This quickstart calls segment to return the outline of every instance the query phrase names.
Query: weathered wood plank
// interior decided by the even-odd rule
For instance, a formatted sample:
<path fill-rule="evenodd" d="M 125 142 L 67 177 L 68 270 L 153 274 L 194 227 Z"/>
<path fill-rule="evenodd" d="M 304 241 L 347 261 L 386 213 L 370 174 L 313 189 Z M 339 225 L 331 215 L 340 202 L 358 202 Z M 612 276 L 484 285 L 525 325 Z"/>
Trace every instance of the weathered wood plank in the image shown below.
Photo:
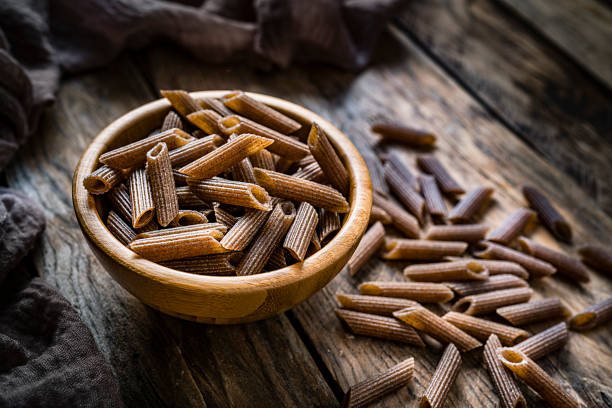
<path fill-rule="evenodd" d="M 416 38 L 450 71 L 493 111 L 503 118 L 514 131 L 552 163 L 576 181 L 608 214 L 612 216 L 612 180 L 608 176 L 612 171 L 612 100 L 610 94 L 562 53 L 554 49 L 546 42 L 534 37 L 524 23 L 489 1 L 456 1 L 434 0 L 425 2 L 409 2 L 402 14 L 400 27 Z M 517 2 L 524 6 L 533 5 L 540 2 Z"/>
<path fill-rule="evenodd" d="M 24 191 L 44 207 L 48 222 L 47 227 L 35 256 L 35 263 L 44 278 L 60 290 L 78 310 L 118 377 L 125 402 L 129 406 L 268 406 L 286 406 L 304 404 L 311 406 L 334 406 L 338 403 L 288 319 L 283 316 L 256 324 L 220 328 L 189 323 L 167 317 L 145 306 L 115 283 L 97 262 L 83 239 L 74 215 L 71 199 L 72 173 L 82 152 L 91 139 L 111 121 L 131 109 L 151 100 L 153 96 L 140 73 L 128 59 L 124 58 L 101 72 L 71 79 L 62 86 L 56 106 L 46 115 L 42 133 L 20 153 L 7 172 L 10 186 Z"/>
<path fill-rule="evenodd" d="M 539 186 L 556 202 L 575 228 L 576 241 L 606 241 L 612 230 L 612 222 L 595 204 L 583 199 L 583 191 L 566 176 L 547 163 L 491 116 L 468 94 L 438 68 L 416 47 L 394 30 L 395 37 L 383 38 L 382 48 L 374 66 L 358 75 L 321 67 L 291 68 L 287 71 L 258 73 L 236 66 L 204 66 L 179 53 L 163 49 L 153 51 L 144 65 L 154 68 L 149 76 L 157 88 L 179 87 L 195 90 L 227 88 L 267 93 L 302 104 L 327 118 L 364 147 L 363 140 L 375 140 L 368 130 L 371 123 L 380 119 L 400 119 L 414 126 L 433 130 L 440 138 L 436 154 L 467 188 L 486 183 L 496 188 L 496 200 L 484 221 L 495 225 L 523 202 L 518 186 L 528 181 Z M 386 398 L 380 405 L 387 406 L 411 405 L 424 390 L 440 356 L 439 352 L 348 335 L 333 313 L 335 292 L 339 290 L 354 292 L 359 281 L 374 279 L 404 279 L 399 273 L 401 264 L 386 264 L 375 260 L 354 279 L 343 272 L 322 291 L 292 311 L 315 346 L 321 358 L 342 390 L 346 391 L 350 385 L 390 366 L 411 355 L 416 359 L 416 379 L 410 386 Z M 602 386 L 612 373 L 610 327 L 584 334 L 573 334 L 566 352 L 556 354 L 543 360 L 544 368 L 557 378 L 577 389 L 581 397 L 601 403 L 602 398 L 612 398 L 610 390 Z M 463 370 L 450 394 L 448 406 L 491 407 L 498 401 L 487 373 L 482 367 L 480 355 L 476 352 L 465 356 Z M 560 279 L 546 279 L 537 285 L 538 296 L 561 296 L 574 312 L 612 292 L 612 283 L 602 275 L 594 274 L 593 281 L 581 290 Z M 556 244 L 546 231 L 538 230 L 536 238 L 550 245 Z M 531 393 L 528 399 L 536 405 L 540 400 Z M 410 166 L 415 155 L 407 151 L 404 156 L 411 159 Z M 590 363 L 586 367 L 580 359 L 586 356 Z M 589 378 L 589 385 L 583 385 L 582 378 Z"/>
<path fill-rule="evenodd" d="M 612 11 L 609 6 L 597 0 L 560 0 L 552 2 L 543 0 L 532 1 L 510 0 L 497 0 L 507 5 L 516 11 L 524 18 L 532 24 L 535 29 L 542 32 L 554 43 L 570 55 L 580 64 L 612 89 L 612 48 L 609 43 L 612 38 Z"/>

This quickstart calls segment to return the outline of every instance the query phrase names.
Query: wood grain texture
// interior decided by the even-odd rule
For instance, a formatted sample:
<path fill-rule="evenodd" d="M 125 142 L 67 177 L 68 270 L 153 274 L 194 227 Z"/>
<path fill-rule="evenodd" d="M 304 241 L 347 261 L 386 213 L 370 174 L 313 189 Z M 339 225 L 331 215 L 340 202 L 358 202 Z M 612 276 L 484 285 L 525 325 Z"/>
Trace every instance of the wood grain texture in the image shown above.
<path fill-rule="evenodd" d="M 153 67 L 149 75 L 155 87 L 183 87 L 189 89 L 215 88 L 221 82 L 229 88 L 267 92 L 303 105 L 327 118 L 357 142 L 362 154 L 374 154 L 363 150 L 376 139 L 368 131 L 370 123 L 398 118 L 413 127 L 429 129 L 439 136 L 436 157 L 468 188 L 486 183 L 496 188 L 495 202 L 487 213 L 484 222 L 496 226 L 516 208 L 525 205 L 518 186 L 527 180 L 537 185 L 558 204 L 562 213 L 573 225 L 577 241 L 605 242 L 612 230 L 612 222 L 597 206 L 585 199 L 582 189 L 535 153 L 489 114 L 485 109 L 441 70 L 409 40 L 393 29 L 393 36 L 381 39 L 381 48 L 372 67 L 357 75 L 322 67 L 292 68 L 282 72 L 256 73 L 240 67 L 204 67 L 173 51 L 158 49 L 150 53 L 143 65 Z M 416 401 L 427 385 L 441 354 L 430 347 L 424 351 L 383 341 L 353 336 L 345 330 L 332 311 L 337 305 L 334 296 L 337 291 L 355 293 L 359 282 L 374 280 L 403 280 L 400 266 L 374 260 L 367 264 L 355 279 L 343 271 L 318 294 L 289 312 L 301 326 L 325 367 L 330 373 L 333 385 L 346 392 L 350 386 L 410 356 L 415 356 L 415 380 L 407 387 L 385 398 L 380 406 L 400 406 Z M 612 345 L 610 328 L 601 328 L 591 333 L 573 335 L 564 353 L 558 353 L 541 360 L 545 369 L 566 385 L 571 384 L 583 399 L 601 404 L 612 397 L 612 389 L 604 385 L 611 374 L 612 358 L 606 355 Z M 449 396 L 448 406 L 491 407 L 498 402 L 493 385 L 478 356 L 465 356 L 462 370 Z M 545 296 L 561 296 L 568 299 L 568 307 L 575 311 L 612 291 L 612 283 L 599 273 L 588 286 L 578 289 L 563 280 L 547 278 L 536 284 L 535 300 Z M 540 227 L 534 238 L 555 246 L 552 237 Z M 537 406 L 539 399 L 531 393 L 528 397 L 530 404 Z M 407 159 L 414 160 L 414 152 L 405 149 Z M 497 171 L 501 162 L 505 171 Z M 180 68 L 182 76 L 173 75 Z"/>
<path fill-rule="evenodd" d="M 35 264 L 45 279 L 57 288 L 75 306 L 111 365 L 120 383 L 123 398 L 128 406 L 140 407 L 189 406 L 271 406 L 289 406 L 303 403 L 310 406 L 336 406 L 338 402 L 323 379 L 309 353 L 288 319 L 282 316 L 255 324 L 217 328 L 180 321 L 163 315 L 146 307 L 111 279 L 96 260 L 85 242 L 77 224 L 70 197 L 72 174 L 81 154 L 93 136 L 111 121 L 136 106 L 155 98 L 129 60 L 123 58 L 104 71 L 67 80 L 62 87 L 55 107 L 49 111 L 36 141 L 21 151 L 7 172 L 10 186 L 23 191 L 44 207 L 47 218 L 47 228 L 34 255 Z"/>
<path fill-rule="evenodd" d="M 612 100 L 609 93 L 589 75 L 580 69 L 567 56 L 536 36 L 520 19 L 489 1 L 483 0 L 431 0 L 433 1 L 410 1 L 401 17 L 400 27 L 416 39 L 455 77 L 529 145 L 580 185 L 588 196 L 595 200 L 608 214 L 612 216 L 612 181 L 608 175 L 612 172 L 612 114 Z M 561 9 L 557 2 L 508 0 L 527 8 L 546 3 L 550 9 Z M 611 66 L 609 57 L 601 56 L 601 60 Z M 594 1 L 575 1 L 576 6 Z M 573 33 L 575 27 L 569 26 L 568 31 Z M 574 0 L 563 0 L 564 5 Z M 581 14 L 592 12 L 586 9 Z"/>

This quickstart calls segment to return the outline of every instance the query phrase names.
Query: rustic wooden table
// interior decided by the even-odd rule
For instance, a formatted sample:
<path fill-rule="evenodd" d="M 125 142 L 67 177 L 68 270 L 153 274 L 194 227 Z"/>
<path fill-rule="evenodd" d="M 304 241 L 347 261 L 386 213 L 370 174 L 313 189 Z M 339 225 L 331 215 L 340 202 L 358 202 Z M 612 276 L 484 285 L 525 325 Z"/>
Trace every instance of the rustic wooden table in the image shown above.
<path fill-rule="evenodd" d="M 495 202 L 483 221 L 494 225 L 523 203 L 519 188 L 525 181 L 539 186 L 558 206 L 574 227 L 575 243 L 591 242 L 609 245 L 612 234 L 612 71 L 611 61 L 612 9 L 604 0 L 560 0 L 556 2 L 508 0 L 430 0 L 426 2 L 413 1 L 391 25 L 370 68 L 357 74 L 316 66 L 303 66 L 277 72 L 259 72 L 239 65 L 225 66 L 203 64 L 179 51 L 161 47 L 121 57 L 109 68 L 65 80 L 55 106 L 47 113 L 39 137 L 21 152 L 7 172 L 8 185 L 24 191 L 44 206 L 48 220 L 47 229 L 33 257 L 40 274 L 70 300 L 92 332 L 120 382 L 125 403 L 135 406 L 337 406 L 350 385 L 413 355 L 416 360 L 416 375 L 411 385 L 384 399 L 379 406 L 413 406 L 426 386 L 440 357 L 439 352 L 349 335 L 333 314 L 337 290 L 352 292 L 362 280 L 385 279 L 400 280 L 399 267 L 374 260 L 354 279 L 342 273 L 309 301 L 273 319 L 246 325 L 222 327 L 195 324 L 168 317 L 144 306 L 112 280 L 94 258 L 77 227 L 70 196 L 73 169 L 86 145 L 106 124 L 131 109 L 158 97 L 157 89 L 179 88 L 193 90 L 236 88 L 275 95 L 303 105 L 329 119 L 354 140 L 364 155 L 372 155 L 370 124 L 381 119 L 399 120 L 415 127 L 430 129 L 440 136 L 436 154 L 466 188 L 484 184 L 496 187 Z M 564 350 L 542 359 L 542 366 L 567 388 L 572 388 L 587 406 L 612 407 L 612 329 L 610 325 L 582 334 L 572 333 Z M 493 407 L 499 401 L 478 352 L 464 357 L 464 364 L 446 406 Z M 612 279 L 594 271 L 590 284 L 579 286 L 557 277 L 537 281 L 535 298 L 559 296 L 573 313 L 612 294 Z M 575 254 L 576 246 L 559 245 L 542 227 L 535 232 L 536 238 Z M 543 406 L 541 400 L 532 392 L 525 390 L 530 406 Z M 400 151 L 408 164 L 413 165 L 414 152 Z"/>

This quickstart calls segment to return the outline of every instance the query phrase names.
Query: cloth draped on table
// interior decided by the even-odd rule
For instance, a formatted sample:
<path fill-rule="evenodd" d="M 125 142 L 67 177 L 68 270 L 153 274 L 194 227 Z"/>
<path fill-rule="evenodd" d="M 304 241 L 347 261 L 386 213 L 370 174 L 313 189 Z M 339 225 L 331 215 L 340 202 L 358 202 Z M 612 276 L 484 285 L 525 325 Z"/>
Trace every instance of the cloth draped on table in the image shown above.
<path fill-rule="evenodd" d="M 76 73 L 106 65 L 126 49 L 136 49 L 162 40 L 180 47 L 201 60 L 215 62 L 240 60 L 259 67 L 286 67 L 293 61 L 326 63 L 345 69 L 360 69 L 368 63 L 378 37 L 401 0 L 179 0 L 1 0 L 0 5 L 0 172 L 4 169 L 20 147 L 36 133 L 42 112 L 53 103 L 62 73 Z M 39 205 L 22 194 L 0 187 L 0 406 L 22 407 L 37 406 L 122 406 L 118 385 L 92 336 L 68 301 L 55 289 L 34 274 L 22 260 L 44 228 L 44 214 Z"/>

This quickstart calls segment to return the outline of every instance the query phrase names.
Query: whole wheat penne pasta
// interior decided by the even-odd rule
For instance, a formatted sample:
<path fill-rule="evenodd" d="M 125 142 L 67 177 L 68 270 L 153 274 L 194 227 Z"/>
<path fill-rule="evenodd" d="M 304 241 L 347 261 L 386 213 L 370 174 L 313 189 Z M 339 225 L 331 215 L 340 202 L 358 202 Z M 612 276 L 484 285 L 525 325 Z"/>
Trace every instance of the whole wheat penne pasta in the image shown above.
<path fill-rule="evenodd" d="M 371 225 L 377 223 L 375 222 L 379 222 L 382 224 L 390 224 L 392 221 L 391 217 L 385 210 L 380 207 L 373 205 L 371 209 L 370 215 L 369 222 Z"/>
<path fill-rule="evenodd" d="M 265 266 L 265 269 L 270 271 L 279 269 L 283 268 L 287 266 L 287 260 L 284 248 L 280 247 L 275 248 L 272 253 Z"/>
<path fill-rule="evenodd" d="M 322 241 L 326 240 L 330 234 L 334 232 L 339 230 L 341 226 L 340 218 L 338 213 L 330 211 L 323 208 L 318 211 L 319 215 L 319 222 L 317 226 L 319 237 Z"/>
<path fill-rule="evenodd" d="M 429 175 L 423 174 L 419 176 L 419 181 L 421 189 L 421 192 L 425 200 L 427 210 L 431 215 L 440 216 L 446 216 L 447 212 L 446 206 L 434 177 Z"/>
<path fill-rule="evenodd" d="M 231 229 L 237 222 L 239 220 L 230 213 L 224 209 L 217 203 L 213 205 L 215 218 L 216 222 L 221 223 Z"/>
<path fill-rule="evenodd" d="M 181 167 L 209 153 L 222 145 L 226 141 L 217 135 L 211 135 L 193 141 L 170 151 L 169 154 L 172 167 Z"/>
<path fill-rule="evenodd" d="M 426 240 L 453 241 L 474 242 L 482 240 L 489 228 L 488 226 L 481 224 L 458 224 L 456 225 L 432 225 L 429 229 L 425 237 Z"/>
<path fill-rule="evenodd" d="M 494 312 L 499 308 L 508 305 L 527 302 L 533 293 L 529 287 L 518 287 L 514 288 L 506 289 L 467 296 L 462 298 L 453 305 L 452 310 L 470 315 L 481 315 Z"/>
<path fill-rule="evenodd" d="M 349 207 L 348 203 L 341 193 L 330 187 L 310 181 L 290 176 L 285 174 L 258 168 L 255 168 L 254 171 L 258 184 L 267 190 L 273 196 L 291 200 L 302 201 L 308 202 L 314 206 L 324 208 L 328 210 L 340 213 L 344 213 L 348 212 Z"/>
<path fill-rule="evenodd" d="M 408 180 L 401 177 L 387 161 L 384 167 L 385 180 L 390 189 L 408 210 L 421 222 L 423 221 L 425 206 L 425 200 L 408 184 Z"/>
<path fill-rule="evenodd" d="M 211 205 L 202 200 L 192 192 L 188 186 L 181 186 L 176 188 L 176 192 L 179 205 L 179 208 L 184 209 L 209 209 Z"/>
<path fill-rule="evenodd" d="M 210 201 L 267 211 L 271 211 L 270 197 L 264 188 L 257 185 L 214 177 L 216 178 L 201 180 L 188 180 L 188 184 L 192 192 L 205 201 Z"/>
<path fill-rule="evenodd" d="M 417 302 L 408 299 L 377 296 L 360 295 L 354 294 L 337 293 L 336 297 L 342 308 L 355 311 L 372 314 L 391 316 L 393 312 L 411 306 L 418 306 Z"/>
<path fill-rule="evenodd" d="M 417 179 L 408 168 L 400 156 L 396 152 L 392 151 L 386 158 L 385 165 L 389 165 L 393 171 L 399 175 L 412 189 L 416 191 L 420 191 L 420 185 Z"/>
<path fill-rule="evenodd" d="M 488 269 L 490 277 L 491 276 L 502 274 L 509 274 L 514 275 L 520 278 L 525 280 L 529 279 L 529 273 L 520 265 L 516 263 L 511 261 L 495 260 L 481 259 L 480 261 L 482 265 Z"/>
<path fill-rule="evenodd" d="M 156 231 L 160 229 L 159 225 L 155 219 L 152 219 L 151 221 L 144 226 L 139 228 L 135 229 L 136 233 L 138 234 L 146 232 Z"/>
<path fill-rule="evenodd" d="M 583 263 L 599 271 L 607 273 L 612 275 L 612 252 L 602 247 L 590 244 L 588 244 L 581 247 L 578 251 L 579 254 Z"/>
<path fill-rule="evenodd" d="M 518 287 L 527 287 L 528 285 L 526 281 L 514 275 L 507 274 L 490 276 L 487 280 L 481 281 L 453 282 L 445 282 L 444 284 L 447 286 L 460 296 L 468 296 L 483 293 Z"/>
<path fill-rule="evenodd" d="M 389 192 L 384 177 L 384 173 L 383 166 L 381 162 L 377 156 L 372 152 L 365 150 L 365 146 L 369 146 L 367 144 L 362 148 L 360 148 L 360 143 L 357 143 L 357 147 L 362 154 L 364 160 L 368 169 L 371 179 L 372 186 L 374 193 L 379 194 L 384 197 L 388 197 Z"/>
<path fill-rule="evenodd" d="M 165 142 L 169 149 L 174 149 L 196 140 L 191 135 L 179 129 L 175 128 L 164 132 L 157 133 L 148 137 L 136 141 L 105 153 L 100 156 L 99 161 L 107 166 L 118 169 L 127 169 L 145 164 L 147 152 L 160 142 Z"/>
<path fill-rule="evenodd" d="M 324 131 L 319 126 L 317 123 L 313 123 L 308 138 L 308 146 L 312 155 L 316 160 L 325 175 L 326 179 L 338 190 L 344 195 L 348 195 L 349 189 L 349 178 L 346 169 Z"/>
<path fill-rule="evenodd" d="M 275 171 L 276 170 L 272 153 L 266 149 L 263 149 L 249 156 L 250 161 L 251 160 L 253 167 L 263 168 L 263 169 Z"/>
<path fill-rule="evenodd" d="M 295 161 L 300 159 L 310 153 L 308 146 L 301 142 L 267 127 L 243 117 L 232 115 L 220 119 L 218 123 L 219 128 L 224 134 L 229 135 L 233 133 L 241 134 L 248 133 L 255 134 L 275 141 L 267 149 L 271 152 L 290 160 Z"/>
<path fill-rule="evenodd" d="M 540 220 L 553 234 L 555 236 L 559 239 L 566 242 L 570 242 L 572 237 L 572 232 L 571 227 L 567 221 L 563 218 L 544 195 L 537 189 L 533 186 L 529 185 L 525 185 L 522 189 L 523 195 L 529 204 L 538 214 Z"/>
<path fill-rule="evenodd" d="M 385 237 L 385 230 L 380 222 L 377 222 L 372 225 L 362 237 L 355 251 L 347 263 L 347 267 L 350 274 L 354 276 L 369 259 L 381 248 L 384 243 Z"/>
<path fill-rule="evenodd" d="M 394 238 L 386 240 L 382 258 L 388 260 L 423 260 L 428 261 L 441 259 L 447 256 L 458 256 L 464 253 L 468 245 L 464 242 L 421 240 Z"/>
<path fill-rule="evenodd" d="M 288 134 L 296 131 L 301 128 L 301 124 L 291 118 L 272 108 L 252 98 L 242 91 L 234 91 L 223 96 L 221 100 L 224 104 L 232 110 L 256 122 L 273 129 L 279 132 Z"/>
<path fill-rule="evenodd" d="M 568 339 L 567 323 L 561 322 L 544 330 L 514 346 L 514 348 L 523 352 L 531 359 L 536 360 L 560 348 L 566 344 Z"/>
<path fill-rule="evenodd" d="M 538 322 L 552 320 L 563 317 L 567 312 L 561 303 L 559 298 L 548 298 L 532 302 L 518 304 L 502 307 L 497 309 L 497 314 L 516 326 L 521 326 Z"/>
<path fill-rule="evenodd" d="M 200 211 L 192 210 L 179 210 L 177 215 L 172 221 L 169 225 L 175 227 L 180 226 L 184 226 L 208 223 L 207 217 Z"/>
<path fill-rule="evenodd" d="M 421 408 L 438 408 L 443 406 L 448 393 L 460 370 L 461 364 L 461 356 L 454 344 L 450 343 L 446 348 L 430 382 L 421 399 L 419 406 Z"/>
<path fill-rule="evenodd" d="M 283 246 L 294 258 L 300 261 L 304 260 L 309 246 L 316 229 L 319 218 L 317 212 L 313 206 L 306 202 L 302 202 L 299 207 L 294 221 L 285 238 Z"/>
<path fill-rule="evenodd" d="M 556 251 L 526 237 L 519 237 L 519 244 L 520 248 L 523 252 L 549 263 L 556 268 L 557 272 L 569 278 L 574 281 L 585 283 L 590 281 L 588 270 L 581 262 L 563 253 Z"/>
<path fill-rule="evenodd" d="M 418 238 L 420 231 L 418 222 L 415 217 L 410 214 L 401 207 L 392 201 L 383 197 L 375 192 L 373 198 L 374 205 L 383 209 L 391 218 L 393 226 L 402 232 L 406 236 L 410 238 Z"/>
<path fill-rule="evenodd" d="M 498 337 L 493 333 L 489 338 L 484 347 L 483 358 L 497 391 L 501 408 L 526 408 L 526 403 L 525 399 L 517 385 L 515 379 L 500 361 L 497 355 L 497 349 L 503 347 Z"/>
<path fill-rule="evenodd" d="M 323 247 L 321 244 L 321 239 L 319 238 L 319 234 L 316 229 L 313 235 L 312 233 L 312 241 L 310 241 L 310 247 L 308 248 L 312 248 L 316 251 L 318 251 Z"/>
<path fill-rule="evenodd" d="M 230 168 L 231 173 L 234 180 L 246 182 L 256 184 L 256 180 L 254 174 L 253 167 L 248 157 L 235 164 Z"/>
<path fill-rule="evenodd" d="M 89 193 L 94 195 L 106 193 L 116 185 L 123 180 L 123 172 L 119 170 L 110 167 L 106 165 L 102 165 L 83 180 L 83 185 Z"/>
<path fill-rule="evenodd" d="M 177 128 L 182 130 L 184 129 L 180 116 L 172 110 L 168 112 L 168 113 L 165 117 L 162 124 L 160 131 L 162 132 L 166 131 L 170 129 Z"/>
<path fill-rule="evenodd" d="M 434 145 L 436 141 L 436 136 L 429 132 L 411 128 L 401 125 L 393 124 L 377 123 L 372 126 L 371 131 L 380 134 L 384 141 L 401 143 L 417 147 L 430 147 Z"/>
<path fill-rule="evenodd" d="M 580 408 L 581 404 L 560 385 L 553 380 L 544 370 L 524 353 L 514 348 L 502 348 L 497 350 L 498 357 L 504 366 L 509 369 L 523 381 L 533 389 L 554 408 Z"/>
<path fill-rule="evenodd" d="M 218 126 L 218 122 L 223 117 L 213 110 L 207 109 L 203 109 L 191 113 L 185 116 L 189 121 L 207 134 L 217 134 L 221 133 Z"/>
<path fill-rule="evenodd" d="M 239 263 L 236 271 L 238 276 L 250 275 L 260 273 L 274 250 L 279 244 L 292 224 L 296 214 L 294 206 L 290 202 L 286 201 L 276 205 L 255 239 L 253 243 Z"/>
<path fill-rule="evenodd" d="M 204 97 L 206 98 L 201 98 L 197 100 L 197 104 L 198 103 L 202 109 L 208 109 L 213 110 L 219 114 L 219 115 L 224 116 L 232 115 L 234 112 L 227 108 L 220 99 L 216 98 L 208 98 Z"/>
<path fill-rule="evenodd" d="M 175 185 L 172 174 L 172 169 L 169 157 L 168 149 L 165 143 L 159 143 L 147 153 L 146 172 L 150 183 L 152 196 L 155 207 L 155 212 L 158 223 L 164 227 L 171 223 L 178 215 L 178 199 L 176 194 Z"/>
<path fill-rule="evenodd" d="M 412 379 L 414 371 L 414 358 L 410 357 L 387 370 L 350 387 L 344 398 L 342 406 L 345 408 L 359 408 L 364 407 L 407 384 Z"/>
<path fill-rule="evenodd" d="M 404 298 L 423 303 L 442 303 L 450 301 L 453 297 L 452 291 L 447 287 L 441 284 L 434 283 L 414 282 L 375 281 L 361 283 L 358 288 L 361 294 L 368 295 Z"/>
<path fill-rule="evenodd" d="M 191 97 L 191 95 L 185 91 L 181 90 L 160 90 L 161 95 L 167 99 L 171 104 L 173 108 L 177 111 L 184 117 L 191 113 L 202 109 L 201 107 L 195 99 Z"/>
<path fill-rule="evenodd" d="M 545 262 L 534 257 L 504 246 L 490 242 L 484 241 L 478 242 L 478 247 L 483 249 L 474 252 L 473 255 L 479 258 L 503 260 L 514 262 L 524 267 L 529 273 L 532 278 L 539 278 L 551 275 L 556 272 L 556 268 L 548 262 Z"/>
<path fill-rule="evenodd" d="M 110 191 L 106 196 L 112 209 L 114 209 L 123 219 L 131 225 L 132 221 L 132 210 L 129 190 L 125 184 L 121 184 L 110 190 Z"/>
<path fill-rule="evenodd" d="M 178 170 L 174 169 L 173 168 L 172 174 L 173 172 L 173 177 L 176 186 L 186 186 L 187 184 L 188 176 L 179 172 Z"/>
<path fill-rule="evenodd" d="M 237 251 L 245 249 L 269 217 L 270 212 L 249 209 L 244 213 L 246 214 L 238 219 L 238 220 L 221 240 L 221 245 L 228 249 Z"/>
<path fill-rule="evenodd" d="M 448 216 L 449 220 L 454 223 L 465 222 L 471 220 L 484 206 L 491 198 L 494 192 L 493 188 L 487 187 L 478 187 L 471 190 L 453 207 Z"/>
<path fill-rule="evenodd" d="M 161 265 L 166 267 L 184 272 L 199 274 L 211 275 L 228 276 L 235 275 L 235 266 L 231 263 L 235 253 L 225 253 L 223 254 L 216 254 L 161 262 Z"/>
<path fill-rule="evenodd" d="M 445 314 L 442 318 L 479 340 L 487 340 L 491 334 L 496 334 L 504 345 L 513 345 L 531 336 L 527 331 L 510 326 L 471 316 L 461 313 L 451 311 Z"/>
<path fill-rule="evenodd" d="M 427 154 L 423 155 L 418 155 L 416 160 L 417 164 L 424 172 L 432 175 L 438 183 L 443 193 L 450 194 L 463 194 L 465 191 L 458 183 L 446 170 L 438 160 L 433 155 Z"/>
<path fill-rule="evenodd" d="M 401 342 L 421 347 L 425 347 L 425 345 L 415 330 L 410 326 L 394 318 L 373 314 L 364 313 L 351 310 L 340 309 L 336 309 L 335 312 L 354 334 Z"/>
<path fill-rule="evenodd" d="M 244 159 L 251 154 L 266 147 L 272 143 L 272 141 L 263 137 L 251 134 L 242 134 L 231 139 L 226 143 L 196 160 L 180 168 L 180 172 L 186 174 L 190 177 L 199 179 L 210 178 L 219 174 Z"/>
<path fill-rule="evenodd" d="M 151 189 L 146 173 L 144 169 L 136 169 L 130 173 L 128 179 L 130 194 L 130 199 L 132 210 L 131 220 L 133 228 L 139 228 L 144 226 L 150 222 L 154 216 L 155 208 L 152 196 Z"/>
<path fill-rule="evenodd" d="M 472 280 L 482 281 L 487 280 L 489 276 L 488 271 L 482 266 L 478 260 L 460 260 L 456 261 L 424 264 L 416 264 L 406 267 L 403 272 L 406 277 L 414 281 L 436 282 L 451 281 L 474 281 Z"/>
<path fill-rule="evenodd" d="M 165 261 L 211 254 L 227 252 L 227 250 L 220 245 L 218 239 L 222 237 L 222 233 L 212 229 L 195 232 L 170 234 L 145 238 L 139 238 L 132 241 L 128 247 L 141 256 L 155 262 L 160 261 Z"/>
<path fill-rule="evenodd" d="M 298 169 L 292 176 L 320 183 L 324 183 L 327 182 L 327 179 L 321 168 L 317 162 L 309 164 L 310 165 L 306 166 Z"/>
<path fill-rule="evenodd" d="M 108 229 L 122 244 L 127 245 L 135 238 L 136 234 L 134 230 L 126 223 L 123 220 L 116 212 L 111 210 L 108 215 L 106 224 Z"/>
<path fill-rule="evenodd" d="M 590 330 L 608 321 L 612 318 L 612 297 L 594 305 L 590 306 L 581 312 L 573 316 L 569 323 L 572 330 Z"/>
<path fill-rule="evenodd" d="M 203 224 L 197 224 L 185 226 L 181 226 L 161 229 L 148 231 L 143 231 L 139 230 L 135 238 L 138 239 L 180 234 L 197 233 L 212 230 L 218 231 L 213 233 L 216 237 L 219 233 L 222 235 L 227 231 L 227 227 L 225 225 L 218 223 L 205 223 Z"/>
<path fill-rule="evenodd" d="M 520 208 L 509 216 L 496 228 L 487 235 L 486 240 L 499 243 L 504 245 L 508 245 L 517 238 L 530 223 L 534 222 L 537 217 L 535 212 L 526 208 Z"/>
<path fill-rule="evenodd" d="M 310 154 L 305 156 L 296 163 L 297 166 L 301 168 L 302 168 L 317 162 L 315 158 L 312 154 Z"/>

